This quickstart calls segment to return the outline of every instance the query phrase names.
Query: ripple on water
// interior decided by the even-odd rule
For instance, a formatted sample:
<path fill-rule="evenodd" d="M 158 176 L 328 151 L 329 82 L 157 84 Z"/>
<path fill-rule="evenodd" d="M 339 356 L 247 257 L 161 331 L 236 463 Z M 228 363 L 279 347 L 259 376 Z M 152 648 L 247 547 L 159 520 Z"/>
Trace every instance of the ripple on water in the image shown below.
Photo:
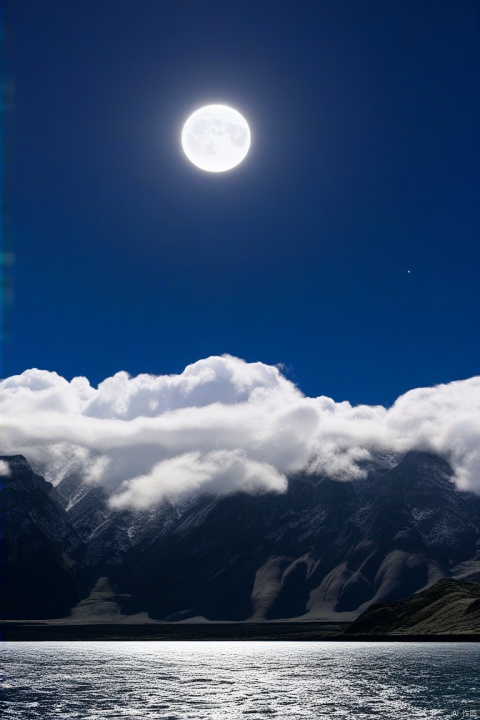
<path fill-rule="evenodd" d="M 117 720 L 140 717 L 144 720 L 263 720 L 267 717 L 286 717 L 290 720 L 311 720 L 318 718 L 377 720 L 425 719 L 460 717 L 474 711 L 480 716 L 475 668 L 479 666 L 480 648 L 477 644 L 443 643 L 395 643 L 267 643 L 243 642 L 221 643 L 131 642 L 81 643 L 6 643 L 1 654 L 4 674 L 0 692 L 0 714 L 7 720 Z"/>

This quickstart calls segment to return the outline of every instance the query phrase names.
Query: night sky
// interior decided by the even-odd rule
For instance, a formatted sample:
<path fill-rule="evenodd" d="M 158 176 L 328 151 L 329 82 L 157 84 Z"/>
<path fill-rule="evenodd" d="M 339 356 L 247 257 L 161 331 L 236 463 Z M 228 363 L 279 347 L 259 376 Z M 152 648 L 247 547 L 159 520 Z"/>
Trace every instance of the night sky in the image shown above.
<path fill-rule="evenodd" d="M 479 373 L 480 89 L 480 5 L 477 0 L 245 0 L 241 3 L 168 0 L 18 0 L 12 3 L 8 28 L 8 73 L 15 86 L 8 151 L 9 242 L 14 250 L 14 300 L 8 317 L 11 334 L 5 353 L 4 377 L 35 367 L 57 372 L 68 379 L 83 374 L 94 384 L 122 369 L 130 373 L 175 374 L 199 359 L 226 353 L 251 361 L 284 365 L 284 372 L 305 394 L 386 406 L 411 388 L 466 378 Z M 180 133 L 184 121 L 195 108 L 212 103 L 230 104 L 247 117 L 253 142 L 247 160 L 229 173 L 205 173 L 191 165 L 180 148 Z"/>

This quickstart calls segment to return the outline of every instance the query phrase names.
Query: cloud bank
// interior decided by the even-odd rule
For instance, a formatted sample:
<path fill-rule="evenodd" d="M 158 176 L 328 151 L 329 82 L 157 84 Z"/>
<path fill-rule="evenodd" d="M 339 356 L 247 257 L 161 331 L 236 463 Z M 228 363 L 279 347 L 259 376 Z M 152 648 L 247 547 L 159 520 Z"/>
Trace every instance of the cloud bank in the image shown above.
<path fill-rule="evenodd" d="M 56 373 L 33 369 L 0 382 L 0 455 L 24 454 L 36 470 L 56 485 L 70 473 L 80 473 L 86 482 L 101 484 L 111 492 L 111 505 L 116 508 L 149 508 L 166 498 L 173 499 L 189 493 L 208 492 L 226 494 L 239 490 L 253 493 L 286 491 L 288 477 L 300 472 L 324 474 L 341 481 L 365 476 L 365 463 L 380 452 L 388 455 L 414 450 L 434 452 L 448 459 L 454 469 L 457 487 L 480 493 L 480 376 L 430 388 L 415 389 L 400 397 L 391 408 L 336 402 L 327 397 L 307 398 L 275 367 L 227 356 L 206 358 L 188 366 L 182 374 L 165 376 L 141 375 L 133 377 L 122 371 L 93 388 L 85 377 L 75 377 L 70 383 Z"/>

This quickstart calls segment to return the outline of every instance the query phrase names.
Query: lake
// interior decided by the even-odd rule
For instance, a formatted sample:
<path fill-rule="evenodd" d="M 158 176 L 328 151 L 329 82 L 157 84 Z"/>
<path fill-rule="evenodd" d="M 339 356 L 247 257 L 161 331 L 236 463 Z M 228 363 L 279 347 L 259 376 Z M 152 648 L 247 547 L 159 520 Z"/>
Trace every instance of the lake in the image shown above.
<path fill-rule="evenodd" d="M 1 656 L 0 714 L 2 718 L 56 720 L 64 719 L 93 720 L 133 718 L 144 720 L 240 720 L 339 718 L 356 718 L 367 720 L 480 717 L 479 679 L 480 675 L 480 643 L 294 642 L 165 642 L 7 642 L 2 645 Z"/>

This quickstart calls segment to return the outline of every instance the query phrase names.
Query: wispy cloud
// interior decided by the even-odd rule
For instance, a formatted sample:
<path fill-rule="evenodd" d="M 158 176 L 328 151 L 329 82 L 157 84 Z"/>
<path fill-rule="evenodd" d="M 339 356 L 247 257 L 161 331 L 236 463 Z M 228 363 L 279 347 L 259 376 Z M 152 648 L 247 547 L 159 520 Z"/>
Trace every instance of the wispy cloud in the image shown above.
<path fill-rule="evenodd" d="M 71 471 L 81 473 L 86 482 L 102 484 L 111 490 L 113 507 L 150 507 L 164 498 L 205 491 L 224 494 L 239 490 L 250 492 L 283 492 L 287 486 L 287 477 L 301 471 L 326 474 L 339 480 L 363 477 L 366 463 L 376 452 L 399 453 L 414 449 L 434 452 L 451 461 L 458 487 L 480 493 L 480 377 L 407 392 L 389 410 L 381 406 L 354 406 L 325 397 L 306 398 L 276 367 L 225 356 L 203 359 L 187 367 L 181 375 L 163 376 L 141 375 L 133 377 L 122 371 L 93 388 L 86 378 L 75 378 L 69 382 L 55 373 L 33 369 L 0 382 L 0 455 L 23 453 L 36 469 L 56 484 Z"/>
<path fill-rule="evenodd" d="M 10 476 L 11 472 L 9 464 L 5 461 L 4 460 L 0 460 L 0 477 L 6 477 Z"/>

